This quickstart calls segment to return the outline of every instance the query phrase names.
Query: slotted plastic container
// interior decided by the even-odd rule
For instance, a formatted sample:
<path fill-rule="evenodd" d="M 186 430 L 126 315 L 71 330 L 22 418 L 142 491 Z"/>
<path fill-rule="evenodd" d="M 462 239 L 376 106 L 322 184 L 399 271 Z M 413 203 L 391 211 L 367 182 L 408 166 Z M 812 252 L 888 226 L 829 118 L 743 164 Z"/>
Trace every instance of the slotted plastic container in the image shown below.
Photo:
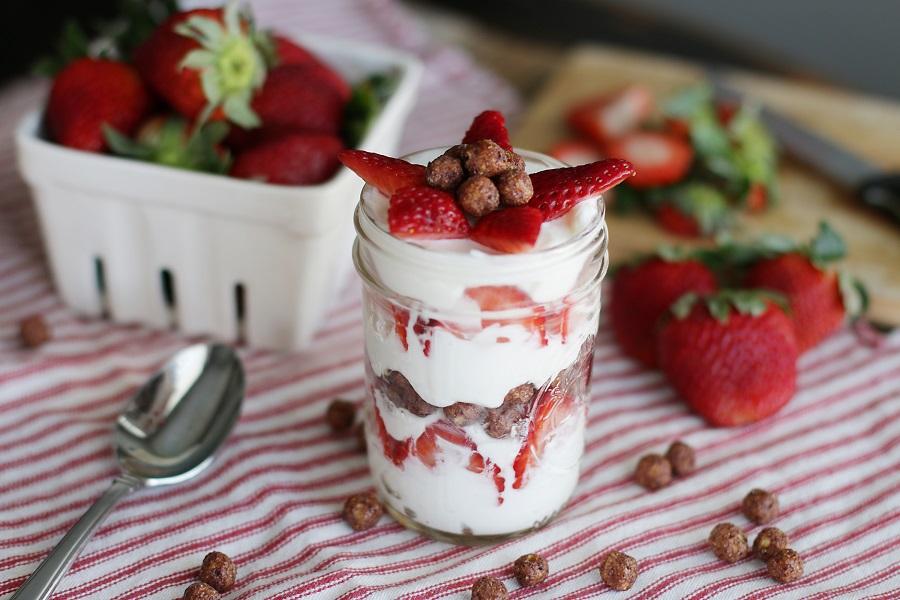
<path fill-rule="evenodd" d="M 354 207 L 363 183 L 344 167 L 330 181 L 314 186 L 280 186 L 174 169 L 136 161 L 69 149 L 41 138 L 39 112 L 24 117 L 16 132 L 19 166 L 33 193 L 55 284 L 65 303 L 85 315 L 107 315 L 118 322 L 138 322 L 157 327 L 176 327 L 189 334 L 208 334 L 224 340 L 243 339 L 251 345 L 276 349 L 299 349 L 309 341 L 319 325 L 326 306 L 350 269 Z M 390 49 L 310 36 L 301 40 L 352 82 L 369 74 L 395 68 L 401 74 L 398 87 L 358 147 L 385 154 L 394 154 L 406 118 L 414 102 L 423 67 L 416 58 Z"/>

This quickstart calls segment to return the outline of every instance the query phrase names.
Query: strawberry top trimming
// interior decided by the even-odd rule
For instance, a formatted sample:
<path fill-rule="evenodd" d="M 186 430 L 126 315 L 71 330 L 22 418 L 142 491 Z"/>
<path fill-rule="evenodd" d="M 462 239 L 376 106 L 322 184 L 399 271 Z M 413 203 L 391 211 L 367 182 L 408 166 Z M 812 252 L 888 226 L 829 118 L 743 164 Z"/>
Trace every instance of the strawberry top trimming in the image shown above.
<path fill-rule="evenodd" d="M 633 174 L 633 167 L 624 160 L 609 159 L 575 167 L 558 167 L 527 173 L 525 160 L 510 145 L 502 115 L 495 111 L 485 111 L 476 117 L 460 145 L 424 156 L 430 161 L 426 165 L 358 150 L 348 150 L 341 153 L 340 160 L 379 193 L 373 202 L 382 202 L 380 213 L 386 212 L 383 225 L 393 237 L 419 244 L 477 248 L 492 253 L 521 253 L 554 245 L 560 236 L 551 232 L 555 229 L 576 233 L 597 211 L 596 198 Z M 530 164 L 528 171 L 545 164 Z"/>

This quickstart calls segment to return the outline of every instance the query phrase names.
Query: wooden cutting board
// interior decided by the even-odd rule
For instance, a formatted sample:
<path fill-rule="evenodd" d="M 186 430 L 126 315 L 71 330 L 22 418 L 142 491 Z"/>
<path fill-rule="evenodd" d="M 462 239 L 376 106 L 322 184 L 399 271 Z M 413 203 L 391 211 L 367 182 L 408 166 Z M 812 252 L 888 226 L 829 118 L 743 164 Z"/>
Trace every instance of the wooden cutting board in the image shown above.
<path fill-rule="evenodd" d="M 733 232 L 736 238 L 745 239 L 763 232 L 777 232 L 805 241 L 813 235 L 820 220 L 827 220 L 844 237 L 850 252 L 843 266 L 866 284 L 871 295 L 870 318 L 876 322 L 900 327 L 900 227 L 857 204 L 853 199 L 822 176 L 785 158 L 780 169 L 781 202 L 764 214 L 739 216 Z M 531 105 L 513 139 L 515 146 L 545 151 L 556 141 L 570 136 L 563 118 L 572 103 L 634 83 L 643 83 L 663 97 L 684 86 L 702 80 L 703 70 L 697 65 L 668 58 L 600 46 L 584 46 L 570 53 Z M 831 88 L 734 71 L 725 78 L 738 89 L 805 126 L 836 141 L 886 169 L 900 170 L 900 104 Z M 636 253 L 651 250 L 661 244 L 691 244 L 660 229 L 646 216 L 608 214 L 611 256 L 613 265 Z"/>

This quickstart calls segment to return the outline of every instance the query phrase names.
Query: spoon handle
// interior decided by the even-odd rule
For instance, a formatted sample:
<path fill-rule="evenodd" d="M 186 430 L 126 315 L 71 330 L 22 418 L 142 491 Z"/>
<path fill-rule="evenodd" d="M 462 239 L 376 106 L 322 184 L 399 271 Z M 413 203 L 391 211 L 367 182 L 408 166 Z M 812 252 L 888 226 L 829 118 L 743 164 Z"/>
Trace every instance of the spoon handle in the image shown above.
<path fill-rule="evenodd" d="M 125 476 L 116 478 L 108 489 L 91 507 L 67 533 L 57 545 L 13 596 L 10 600 L 45 600 L 49 598 L 94 531 L 101 523 L 119 500 L 140 486 L 140 482 Z"/>

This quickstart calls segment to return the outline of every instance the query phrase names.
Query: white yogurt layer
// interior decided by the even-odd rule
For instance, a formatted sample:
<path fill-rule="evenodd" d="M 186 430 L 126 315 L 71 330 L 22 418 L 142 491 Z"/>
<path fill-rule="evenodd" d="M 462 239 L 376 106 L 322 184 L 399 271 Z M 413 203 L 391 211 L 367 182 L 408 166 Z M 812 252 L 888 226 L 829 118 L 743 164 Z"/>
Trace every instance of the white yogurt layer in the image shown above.
<path fill-rule="evenodd" d="M 377 436 L 369 435 L 369 462 L 375 484 L 382 498 L 397 511 L 428 527 L 451 534 L 499 535 L 522 531 L 544 524 L 561 508 L 572 494 L 579 478 L 579 463 L 584 447 L 584 410 L 578 410 L 569 421 L 562 425 L 545 447 L 541 460 L 529 466 L 527 483 L 519 489 L 512 488 L 515 477 L 512 465 L 522 443 L 518 436 L 501 439 L 489 438 L 480 426 L 466 427 L 466 432 L 477 444 L 479 453 L 490 463 L 498 465 L 505 480 L 505 489 L 500 495 L 489 472 L 475 473 L 467 469 L 471 451 L 439 439 L 440 457 L 436 466 L 430 469 L 414 456 L 408 457 L 400 467 L 385 458 Z M 379 411 L 391 403 L 382 401 L 378 403 Z M 389 431 L 388 418 L 383 411 L 382 416 Z"/>

